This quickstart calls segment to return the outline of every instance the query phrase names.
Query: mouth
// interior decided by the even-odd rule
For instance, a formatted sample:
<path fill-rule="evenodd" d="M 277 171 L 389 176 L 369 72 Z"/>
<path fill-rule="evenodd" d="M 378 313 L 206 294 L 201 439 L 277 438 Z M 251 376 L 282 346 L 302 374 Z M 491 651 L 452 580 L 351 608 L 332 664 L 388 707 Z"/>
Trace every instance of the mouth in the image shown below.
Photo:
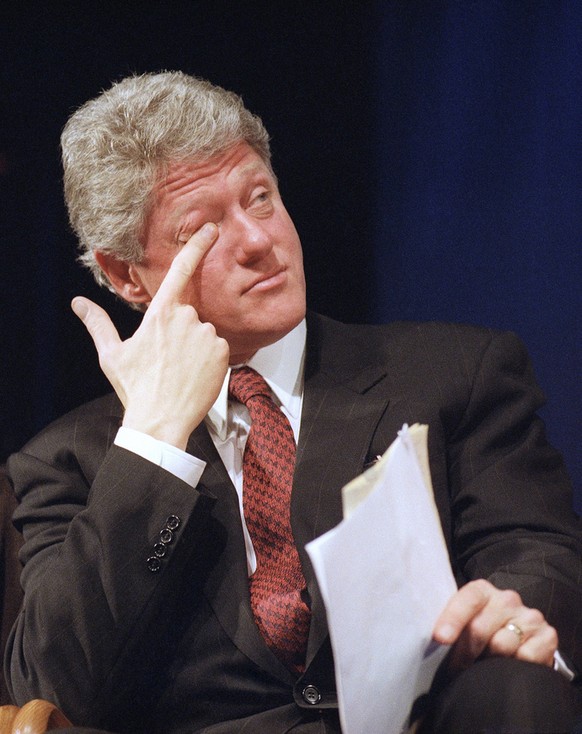
<path fill-rule="evenodd" d="M 286 267 L 282 267 L 274 271 L 262 274 L 255 279 L 248 287 L 243 290 L 243 294 L 251 292 L 263 292 L 278 288 L 286 282 L 287 278 Z"/>

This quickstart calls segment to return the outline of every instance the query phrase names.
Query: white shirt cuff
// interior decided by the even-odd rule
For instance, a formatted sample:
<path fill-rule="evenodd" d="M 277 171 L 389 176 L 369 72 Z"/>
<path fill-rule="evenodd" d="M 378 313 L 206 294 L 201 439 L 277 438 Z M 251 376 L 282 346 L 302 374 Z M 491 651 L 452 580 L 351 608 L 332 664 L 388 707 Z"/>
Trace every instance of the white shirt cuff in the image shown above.
<path fill-rule="evenodd" d="M 134 429 L 121 426 L 114 441 L 115 445 L 130 451 L 136 454 L 171 473 L 192 487 L 196 487 L 207 463 L 173 446 Z"/>

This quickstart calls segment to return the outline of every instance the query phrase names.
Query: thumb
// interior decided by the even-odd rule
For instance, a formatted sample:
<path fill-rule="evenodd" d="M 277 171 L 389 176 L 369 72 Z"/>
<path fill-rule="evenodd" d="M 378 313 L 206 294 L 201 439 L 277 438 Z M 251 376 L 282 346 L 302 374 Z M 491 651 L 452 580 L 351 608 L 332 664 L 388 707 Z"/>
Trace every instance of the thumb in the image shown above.
<path fill-rule="evenodd" d="M 107 349 L 121 342 L 118 333 L 107 312 L 95 303 L 88 299 L 83 297 L 75 297 L 71 303 L 71 307 L 74 312 L 84 324 L 91 337 L 100 356 Z"/>

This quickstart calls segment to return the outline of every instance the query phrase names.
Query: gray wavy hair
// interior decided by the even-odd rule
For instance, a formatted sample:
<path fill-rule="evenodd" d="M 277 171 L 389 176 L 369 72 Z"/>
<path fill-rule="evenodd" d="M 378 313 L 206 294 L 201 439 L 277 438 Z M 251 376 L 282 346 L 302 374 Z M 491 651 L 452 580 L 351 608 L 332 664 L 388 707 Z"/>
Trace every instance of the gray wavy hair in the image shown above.
<path fill-rule="evenodd" d="M 269 137 L 261 120 L 246 109 L 240 96 L 208 82 L 179 72 L 163 72 L 127 77 L 82 106 L 68 120 L 61 137 L 65 200 L 71 225 L 78 238 L 81 251 L 79 260 L 91 270 L 98 283 L 110 287 L 109 281 L 96 262 L 94 254 L 96 250 L 104 251 L 123 261 L 138 263 L 143 259 L 142 236 L 153 188 L 170 162 L 192 161 L 201 162 L 244 140 L 256 151 L 271 170 Z"/>

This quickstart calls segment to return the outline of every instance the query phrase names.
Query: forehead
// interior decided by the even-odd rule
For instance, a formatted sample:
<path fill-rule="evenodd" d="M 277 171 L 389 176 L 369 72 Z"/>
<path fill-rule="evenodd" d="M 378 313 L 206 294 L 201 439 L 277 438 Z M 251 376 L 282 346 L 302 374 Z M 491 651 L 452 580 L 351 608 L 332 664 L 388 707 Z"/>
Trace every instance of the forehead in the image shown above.
<path fill-rule="evenodd" d="M 219 191 L 229 182 L 235 183 L 252 177 L 256 174 L 263 174 L 270 177 L 270 170 L 257 152 L 246 143 L 239 143 L 226 151 L 213 156 L 203 161 L 182 161 L 169 163 L 153 190 L 154 198 L 158 200 L 169 198 L 179 198 L 199 190 L 207 190 L 215 188 Z"/>

